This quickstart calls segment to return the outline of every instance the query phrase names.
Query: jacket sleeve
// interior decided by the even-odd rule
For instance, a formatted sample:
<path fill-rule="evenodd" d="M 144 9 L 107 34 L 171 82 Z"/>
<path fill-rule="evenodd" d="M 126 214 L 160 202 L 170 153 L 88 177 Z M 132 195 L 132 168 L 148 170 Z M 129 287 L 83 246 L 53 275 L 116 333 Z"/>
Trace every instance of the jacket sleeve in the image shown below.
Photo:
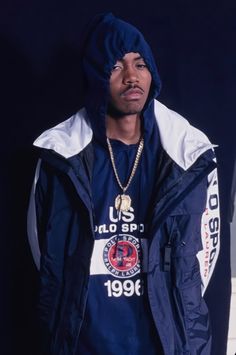
<path fill-rule="evenodd" d="M 39 179 L 41 163 L 41 159 L 39 159 L 36 169 L 31 191 L 29 204 L 27 218 L 27 229 L 28 239 L 32 254 L 35 264 L 38 270 L 40 269 L 40 262 L 41 252 L 39 246 L 38 231 L 36 211 L 36 187 Z"/>
<path fill-rule="evenodd" d="M 64 257 L 64 252 L 66 240 L 66 234 L 63 229 L 67 227 L 62 218 L 62 212 L 66 207 L 63 198 L 60 198 L 63 192 L 63 188 L 59 176 L 45 163 L 39 160 L 37 165 L 30 198 L 27 223 L 28 233 L 28 238 L 34 260 L 39 272 L 39 300 L 38 305 L 39 331 L 40 345 L 42 354 L 47 354 L 52 339 L 53 329 L 60 300 L 63 279 Z"/>
<path fill-rule="evenodd" d="M 219 253 L 220 247 L 220 213 L 218 184 L 217 171 L 216 167 L 208 176 L 208 185 L 207 192 L 206 207 L 201 220 L 201 227 L 202 249 L 197 255 L 199 262 L 200 266 L 200 270 L 202 282 L 202 294 L 204 294 L 208 285 L 214 270 Z"/>

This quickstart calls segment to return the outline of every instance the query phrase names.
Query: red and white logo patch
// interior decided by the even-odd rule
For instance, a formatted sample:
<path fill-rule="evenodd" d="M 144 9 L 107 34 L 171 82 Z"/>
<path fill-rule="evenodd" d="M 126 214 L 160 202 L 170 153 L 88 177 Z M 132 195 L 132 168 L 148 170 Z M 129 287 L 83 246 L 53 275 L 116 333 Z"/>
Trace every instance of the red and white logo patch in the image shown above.
<path fill-rule="evenodd" d="M 116 235 L 109 239 L 106 244 L 103 250 L 103 257 L 104 263 L 109 272 L 116 277 L 125 278 L 133 276 L 140 272 L 140 245 L 139 240 L 130 235 L 123 234 L 121 235 Z"/>

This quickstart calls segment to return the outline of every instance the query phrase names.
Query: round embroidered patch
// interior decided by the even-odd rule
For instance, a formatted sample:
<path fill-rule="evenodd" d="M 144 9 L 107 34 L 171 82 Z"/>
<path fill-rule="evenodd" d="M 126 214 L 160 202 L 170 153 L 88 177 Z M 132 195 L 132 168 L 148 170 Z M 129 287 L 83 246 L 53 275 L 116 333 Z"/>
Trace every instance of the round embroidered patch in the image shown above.
<path fill-rule="evenodd" d="M 140 247 L 139 240 L 130 235 L 123 234 L 118 236 L 116 235 L 110 238 L 106 244 L 103 251 L 103 257 L 104 263 L 109 272 L 116 277 L 125 278 L 133 276 L 140 272 Z"/>

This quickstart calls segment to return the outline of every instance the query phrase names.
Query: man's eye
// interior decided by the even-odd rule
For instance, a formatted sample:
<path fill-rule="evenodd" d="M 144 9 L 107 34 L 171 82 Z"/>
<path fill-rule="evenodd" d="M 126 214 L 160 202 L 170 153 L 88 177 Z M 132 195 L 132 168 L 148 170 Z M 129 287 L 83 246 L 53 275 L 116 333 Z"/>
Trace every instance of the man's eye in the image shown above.
<path fill-rule="evenodd" d="M 138 69 L 142 69 L 147 68 L 147 65 L 144 63 L 140 63 L 136 65 Z"/>
<path fill-rule="evenodd" d="M 117 71 L 122 69 L 122 66 L 120 65 L 114 65 L 112 69 L 112 71 Z"/>

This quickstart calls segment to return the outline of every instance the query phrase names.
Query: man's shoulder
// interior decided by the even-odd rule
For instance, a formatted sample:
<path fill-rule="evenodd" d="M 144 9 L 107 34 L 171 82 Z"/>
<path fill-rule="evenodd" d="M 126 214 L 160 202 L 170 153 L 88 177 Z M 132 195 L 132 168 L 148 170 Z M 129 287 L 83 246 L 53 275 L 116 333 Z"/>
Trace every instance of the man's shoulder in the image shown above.
<path fill-rule="evenodd" d="M 49 129 L 43 132 L 34 142 L 34 146 L 41 148 L 48 149 L 52 150 L 66 158 L 68 158 L 79 153 L 81 151 L 88 145 L 92 138 L 92 130 L 88 118 L 86 111 L 83 107 L 77 112 L 73 115 L 64 121 Z"/>
<path fill-rule="evenodd" d="M 159 101 L 155 100 L 154 107 L 154 111 L 156 119 L 157 124 L 159 129 L 161 143 L 164 149 L 173 160 L 185 170 L 189 168 L 197 159 L 201 155 L 209 149 L 213 149 L 216 145 L 213 145 L 208 138 L 202 131 L 195 127 L 190 124 L 188 120 L 176 112 L 170 109 Z"/>
<path fill-rule="evenodd" d="M 189 121 L 184 117 L 180 114 L 172 109 L 171 109 L 164 104 L 157 100 L 154 100 L 154 110 L 156 118 L 161 120 L 165 120 L 167 124 L 168 123 L 171 123 L 177 125 L 187 126 L 190 125 Z"/>

